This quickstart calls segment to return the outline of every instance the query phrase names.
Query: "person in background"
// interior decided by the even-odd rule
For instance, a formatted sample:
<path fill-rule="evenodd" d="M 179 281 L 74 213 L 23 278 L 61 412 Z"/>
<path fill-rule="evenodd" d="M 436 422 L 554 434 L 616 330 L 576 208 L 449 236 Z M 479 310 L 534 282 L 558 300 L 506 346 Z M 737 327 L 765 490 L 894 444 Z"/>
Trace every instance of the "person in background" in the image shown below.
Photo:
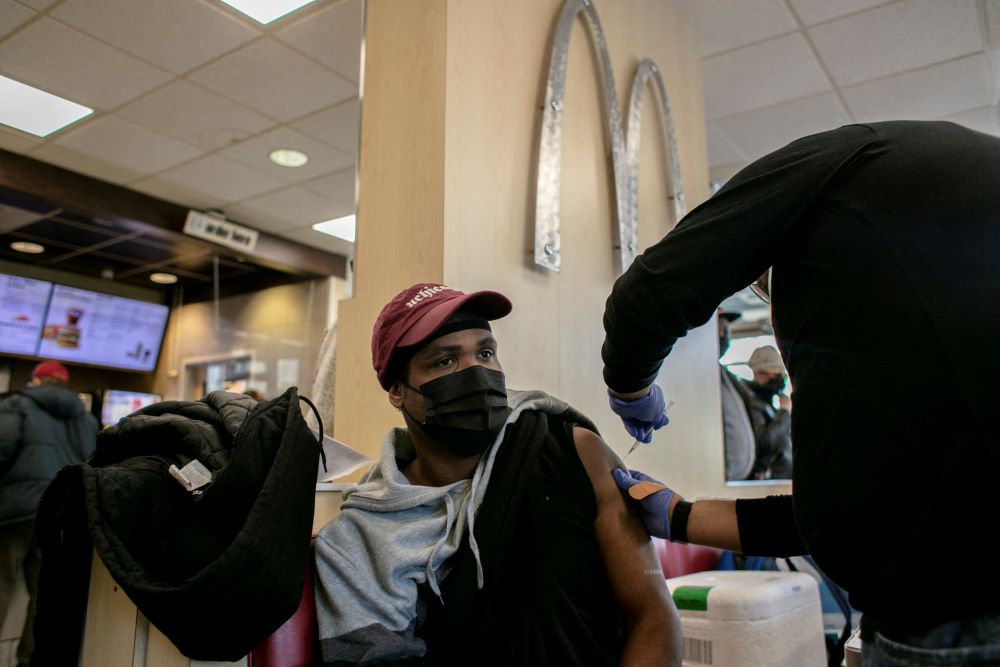
<path fill-rule="evenodd" d="M 637 512 L 631 512 L 609 474 L 620 463 L 584 415 L 544 392 L 508 390 L 490 323 L 510 313 L 511 301 L 497 292 L 464 293 L 444 285 L 418 284 L 400 292 L 380 312 L 372 336 L 373 367 L 390 404 L 401 412 L 406 427 L 388 431 L 377 463 L 354 488 L 345 491 L 341 514 L 321 530 L 316 541 L 316 600 L 321 648 L 325 662 L 466 665 L 681 665 L 680 623 L 651 543 Z"/>
<path fill-rule="evenodd" d="M 730 324 L 740 317 L 740 313 L 728 311 L 719 308 L 717 314 L 720 366 L 720 391 L 723 426 L 726 480 L 744 480 L 751 476 L 756 458 L 756 439 L 747 408 L 745 393 L 741 386 L 742 380 L 721 364 L 721 359 L 729 349 L 731 338 Z"/>
<path fill-rule="evenodd" d="M 1000 138 L 941 121 L 890 121 L 846 126 L 800 139 L 750 164 L 639 257 L 616 282 L 605 309 L 604 376 L 616 409 L 627 413 L 627 429 L 663 421 L 663 397 L 652 381 L 679 337 L 708 321 L 723 299 L 759 279 L 769 296 L 776 341 L 796 393 L 790 434 L 795 447 L 792 494 L 761 499 L 699 501 L 690 506 L 665 501 L 666 489 L 643 500 L 648 528 L 684 541 L 711 543 L 751 555 L 779 556 L 809 553 L 824 572 L 849 593 L 852 606 L 860 611 L 866 665 L 1000 664 L 1000 567 L 968 568 L 970 555 L 982 554 L 1000 515 L 997 475 L 1000 470 L 1000 435 L 996 427 L 996 380 L 1000 375 L 1000 355 L 992 353 L 1000 332 Z M 863 387 L 877 383 L 877 401 L 859 408 Z M 618 472 L 621 487 L 635 480 Z"/>
<path fill-rule="evenodd" d="M 68 388 L 69 371 L 57 361 L 43 361 L 34 367 L 28 386 L 0 402 L 0 627 L 8 611 L 19 575 L 23 572 L 30 599 L 28 613 L 17 652 L 17 665 L 27 665 L 33 648 L 32 627 L 36 599 L 39 558 L 33 538 L 33 526 L 36 509 L 43 492 L 60 468 L 66 465 L 84 462 L 94 450 L 98 425 L 94 416 L 87 412 L 77 394 Z"/>
<path fill-rule="evenodd" d="M 792 446 L 790 433 L 791 425 L 791 398 L 782 392 L 787 385 L 787 374 L 778 352 L 772 345 L 755 348 L 747 363 L 754 374 L 752 381 L 743 383 L 747 409 L 753 429 L 756 445 L 756 458 L 750 478 L 755 479 L 790 479 L 792 470 Z"/>

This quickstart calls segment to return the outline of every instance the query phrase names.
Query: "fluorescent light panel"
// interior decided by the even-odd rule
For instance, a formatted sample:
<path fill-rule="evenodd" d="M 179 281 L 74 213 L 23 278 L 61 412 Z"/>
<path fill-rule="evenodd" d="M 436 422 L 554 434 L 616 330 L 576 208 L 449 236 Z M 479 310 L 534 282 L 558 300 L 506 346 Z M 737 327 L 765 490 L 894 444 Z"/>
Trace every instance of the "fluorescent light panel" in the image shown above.
<path fill-rule="evenodd" d="M 342 239 L 352 243 L 355 241 L 356 221 L 354 214 L 343 217 L 315 224 L 311 226 L 316 231 Z"/>
<path fill-rule="evenodd" d="M 43 138 L 53 132 L 93 113 L 91 109 L 3 76 L 0 76 L 0 123 Z"/>
<path fill-rule="evenodd" d="M 221 0 L 226 4 L 247 15 L 262 24 L 267 24 L 314 1 L 315 0 Z"/>

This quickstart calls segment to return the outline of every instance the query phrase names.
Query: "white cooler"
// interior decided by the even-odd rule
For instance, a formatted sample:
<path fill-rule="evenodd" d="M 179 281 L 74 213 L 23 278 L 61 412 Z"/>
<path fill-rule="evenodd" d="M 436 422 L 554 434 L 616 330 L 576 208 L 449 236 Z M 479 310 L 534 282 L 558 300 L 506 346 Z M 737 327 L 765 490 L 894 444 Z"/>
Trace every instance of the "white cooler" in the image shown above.
<path fill-rule="evenodd" d="M 684 665 L 692 667 L 706 665 L 729 667 L 823 667 L 827 663 L 818 584 L 812 576 L 798 572 L 754 571 L 707 571 L 665 580 L 681 615 L 684 644 Z"/>

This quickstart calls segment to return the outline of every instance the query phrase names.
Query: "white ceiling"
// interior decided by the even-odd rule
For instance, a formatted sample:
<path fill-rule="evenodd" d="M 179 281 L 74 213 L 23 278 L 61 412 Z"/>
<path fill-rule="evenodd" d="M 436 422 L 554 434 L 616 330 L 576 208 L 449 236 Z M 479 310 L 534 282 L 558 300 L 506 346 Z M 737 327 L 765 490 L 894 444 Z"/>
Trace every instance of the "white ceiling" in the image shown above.
<path fill-rule="evenodd" d="M 352 245 L 313 231 L 310 224 L 352 213 L 359 116 L 358 87 L 364 0 L 320 0 L 265 27 L 216 0 L 0 0 L 0 73 L 96 109 L 92 116 L 43 140 L 0 125 L 0 147 L 193 208 L 223 210 L 230 219 L 329 251 L 350 255 Z M 1000 136 L 997 107 L 1000 84 L 1000 0 L 677 0 L 701 36 L 710 165 L 714 179 L 724 179 L 750 161 L 798 137 L 851 122 L 903 118 L 945 118 Z M 307 166 L 293 170 L 268 163 L 267 154 L 276 147 L 300 148 L 311 156 Z"/>
<path fill-rule="evenodd" d="M 947 119 L 990 134 L 1000 135 L 997 104 L 1000 93 L 1000 0 L 685 0 L 678 2 L 700 35 L 708 136 L 709 161 L 713 180 L 724 180 L 751 161 L 799 137 L 849 123 L 897 119 Z"/>
<path fill-rule="evenodd" d="M 96 110 L 91 117 L 42 139 L 0 125 L 0 147 L 192 208 L 223 210 L 231 220 L 332 252 L 349 255 L 352 244 L 311 230 L 311 224 L 352 213 L 359 120 L 358 87 L 364 0 L 320 0 L 265 27 L 216 0 L 0 0 L 0 73 Z M 296 148 L 309 154 L 309 162 L 302 168 L 279 167 L 267 160 L 274 148 Z"/>

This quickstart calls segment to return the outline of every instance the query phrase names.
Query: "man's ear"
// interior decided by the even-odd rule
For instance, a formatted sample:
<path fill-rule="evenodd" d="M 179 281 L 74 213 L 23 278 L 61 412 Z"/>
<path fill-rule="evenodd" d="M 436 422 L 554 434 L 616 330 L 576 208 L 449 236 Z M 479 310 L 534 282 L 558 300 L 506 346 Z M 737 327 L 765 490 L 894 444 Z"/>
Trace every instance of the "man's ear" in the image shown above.
<path fill-rule="evenodd" d="M 401 382 L 397 381 L 391 385 L 388 391 L 388 397 L 390 404 L 398 410 L 401 409 L 403 401 L 403 387 Z"/>

